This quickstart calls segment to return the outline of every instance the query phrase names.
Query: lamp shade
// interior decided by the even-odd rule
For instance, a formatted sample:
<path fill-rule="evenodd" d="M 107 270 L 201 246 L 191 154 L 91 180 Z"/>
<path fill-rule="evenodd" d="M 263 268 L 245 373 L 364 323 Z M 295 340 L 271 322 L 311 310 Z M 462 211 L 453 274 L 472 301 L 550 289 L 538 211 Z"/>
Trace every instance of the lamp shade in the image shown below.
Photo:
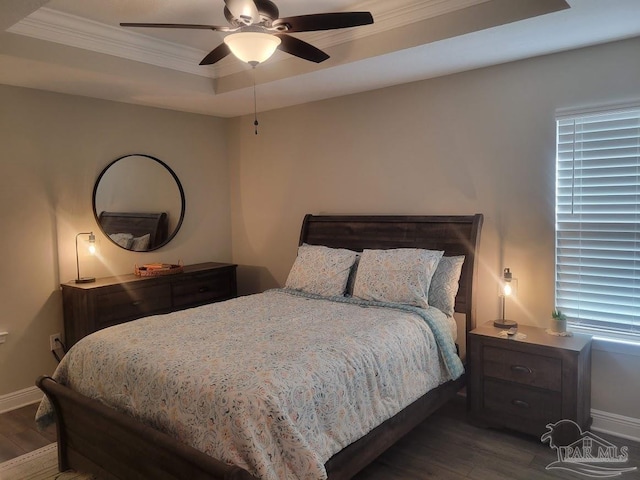
<path fill-rule="evenodd" d="M 495 320 L 494 325 L 495 327 L 509 329 L 517 327 L 517 322 L 505 318 L 505 301 L 507 297 L 511 297 L 517 295 L 517 285 L 518 287 L 517 279 L 513 278 L 512 273 L 509 268 L 504 268 L 502 280 L 499 285 L 499 296 L 501 297 L 502 307 L 502 315 L 501 319 Z"/>
<path fill-rule="evenodd" d="M 233 54 L 239 59 L 254 66 L 265 61 L 271 57 L 281 42 L 280 38 L 270 34 L 258 32 L 240 32 L 229 35 L 224 38 L 224 43 L 227 44 Z"/>
<path fill-rule="evenodd" d="M 76 235 L 75 240 L 76 265 L 77 267 L 77 277 L 74 283 L 90 283 L 95 281 L 95 277 L 81 277 L 80 274 L 79 260 L 78 241 L 78 237 L 82 235 L 88 235 L 88 245 L 87 249 L 89 254 L 93 255 L 96 253 L 95 236 L 92 232 L 81 232 Z"/>
<path fill-rule="evenodd" d="M 502 281 L 500 285 L 500 296 L 508 297 L 517 295 L 518 287 L 518 280 L 513 277 L 512 273 L 509 268 L 505 268 L 503 272 L 503 277 Z"/>

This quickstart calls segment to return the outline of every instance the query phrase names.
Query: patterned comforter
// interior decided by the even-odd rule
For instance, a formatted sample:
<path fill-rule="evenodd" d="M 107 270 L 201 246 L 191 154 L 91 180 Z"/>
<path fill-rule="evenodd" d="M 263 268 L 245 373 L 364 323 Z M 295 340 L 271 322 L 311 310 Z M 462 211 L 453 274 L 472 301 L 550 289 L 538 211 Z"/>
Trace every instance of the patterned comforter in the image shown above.
<path fill-rule="evenodd" d="M 53 378 L 88 397 L 94 398 L 223 461 L 239 465 L 263 480 L 326 479 L 325 461 L 437 385 L 461 375 L 463 367 L 455 352 L 446 316 L 438 310 L 378 304 L 345 298 L 328 299 L 286 290 L 271 291 L 165 315 L 149 317 L 96 332 L 78 342 L 62 360 Z M 45 398 L 36 416 L 41 427 L 53 421 L 51 407 Z"/>

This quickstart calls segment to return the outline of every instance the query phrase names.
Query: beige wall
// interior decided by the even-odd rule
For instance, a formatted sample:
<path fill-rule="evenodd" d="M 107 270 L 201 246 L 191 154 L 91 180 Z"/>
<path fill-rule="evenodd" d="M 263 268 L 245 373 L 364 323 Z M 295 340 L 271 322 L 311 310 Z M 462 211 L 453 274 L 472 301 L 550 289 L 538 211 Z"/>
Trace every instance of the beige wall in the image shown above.
<path fill-rule="evenodd" d="M 521 322 L 544 325 L 553 306 L 554 113 L 555 109 L 640 99 L 640 38 L 623 42 L 509 64 L 373 92 L 260 114 L 260 135 L 254 136 L 251 116 L 231 121 L 18 88 L 0 86 L 0 216 L 2 220 L 0 286 L 0 331 L 9 330 L 6 344 L 0 344 L 0 396 L 30 387 L 38 374 L 51 373 L 56 364 L 48 351 L 48 336 L 62 330 L 62 309 L 58 285 L 75 277 L 74 236 L 78 231 L 97 230 L 91 210 L 91 192 L 95 178 L 105 165 L 120 155 L 139 152 L 154 155 L 168 163 L 181 179 L 187 196 L 187 214 L 181 231 L 170 245 L 152 254 L 120 251 L 98 233 L 103 263 L 88 264 L 86 274 L 129 273 L 135 262 L 229 260 L 239 263 L 240 291 L 244 294 L 283 284 L 295 256 L 301 221 L 305 213 L 450 214 L 484 213 L 486 222 L 482 233 L 477 301 L 479 321 L 493 320 L 499 313 L 495 277 L 508 265 L 519 280 L 521 305 L 508 304 L 507 315 Z M 593 407 L 640 420 L 640 356 L 629 348 L 623 353 L 599 350 L 593 354 Z"/>
<path fill-rule="evenodd" d="M 246 293 L 283 284 L 294 259 L 301 222 L 305 213 L 410 214 L 485 214 L 481 241 L 479 277 L 476 293 L 478 322 L 486 322 L 499 316 L 496 277 L 508 266 L 519 280 L 519 306 L 509 301 L 506 315 L 523 323 L 546 326 L 554 303 L 554 212 L 555 110 L 562 108 L 640 99 L 640 38 L 629 41 L 538 58 L 261 114 L 259 135 L 254 135 L 251 116 L 234 120 L 230 145 L 233 253 L 234 261 L 244 266 L 240 271 L 240 289 Z M 609 353 L 595 352 L 593 407 L 606 410 L 612 405 L 606 392 L 624 383 L 630 396 L 614 405 L 616 413 L 640 419 L 640 375 L 612 368 L 620 359 Z M 640 357 L 624 355 L 625 360 L 639 371 Z"/>
<path fill-rule="evenodd" d="M 228 154 L 226 140 L 226 121 L 214 118 L 0 85 L 0 142 L 2 154 L 0 161 L 0 218 L 2 222 L 0 241 L 0 331 L 9 331 L 6 343 L 0 345 L 0 396 L 33 386 L 37 375 L 53 373 L 55 362 L 49 350 L 49 334 L 63 331 L 60 284 L 76 277 L 74 237 L 79 232 L 95 230 L 100 249 L 100 260 L 83 262 L 80 274 L 100 276 L 133 272 L 134 264 L 154 261 L 195 263 L 201 261 L 227 261 L 231 260 Z M 155 252 L 143 253 L 127 252 L 115 246 L 98 230 L 91 208 L 91 194 L 96 177 L 107 164 L 118 157 L 130 153 L 145 153 L 155 156 L 170 165 L 183 184 L 186 196 L 186 213 L 182 229 L 170 244 Z"/>

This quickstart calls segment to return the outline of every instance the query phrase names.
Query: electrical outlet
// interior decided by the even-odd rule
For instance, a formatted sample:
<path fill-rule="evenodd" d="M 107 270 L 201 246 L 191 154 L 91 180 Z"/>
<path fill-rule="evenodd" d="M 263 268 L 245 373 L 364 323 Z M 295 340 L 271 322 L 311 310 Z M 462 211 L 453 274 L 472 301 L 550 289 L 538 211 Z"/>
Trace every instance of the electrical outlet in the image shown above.
<path fill-rule="evenodd" d="M 55 333 L 57 334 L 50 335 L 50 350 L 53 351 L 57 349 L 62 349 L 62 338 L 60 333 Z"/>

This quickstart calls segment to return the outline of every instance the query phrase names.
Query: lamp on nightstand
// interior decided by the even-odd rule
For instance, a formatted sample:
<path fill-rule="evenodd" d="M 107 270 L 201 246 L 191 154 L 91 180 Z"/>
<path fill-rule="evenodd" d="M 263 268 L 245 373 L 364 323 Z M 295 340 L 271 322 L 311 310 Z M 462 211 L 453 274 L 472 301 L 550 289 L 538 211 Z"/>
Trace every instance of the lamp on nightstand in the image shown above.
<path fill-rule="evenodd" d="M 493 323 L 495 327 L 506 329 L 517 327 L 517 322 L 505 319 L 505 307 L 506 297 L 513 296 L 517 293 L 517 279 L 513 278 L 512 273 L 509 268 L 504 268 L 502 280 L 500 286 L 500 295 L 502 302 L 502 314 L 501 319 L 495 320 Z"/>
<path fill-rule="evenodd" d="M 77 270 L 77 277 L 74 283 L 90 283 L 96 281 L 95 277 L 80 277 L 79 263 L 78 242 L 78 237 L 82 235 L 88 235 L 88 252 L 92 255 L 94 255 L 96 251 L 95 239 L 95 235 L 91 232 L 83 232 L 77 234 L 75 240 L 75 247 Z"/>

